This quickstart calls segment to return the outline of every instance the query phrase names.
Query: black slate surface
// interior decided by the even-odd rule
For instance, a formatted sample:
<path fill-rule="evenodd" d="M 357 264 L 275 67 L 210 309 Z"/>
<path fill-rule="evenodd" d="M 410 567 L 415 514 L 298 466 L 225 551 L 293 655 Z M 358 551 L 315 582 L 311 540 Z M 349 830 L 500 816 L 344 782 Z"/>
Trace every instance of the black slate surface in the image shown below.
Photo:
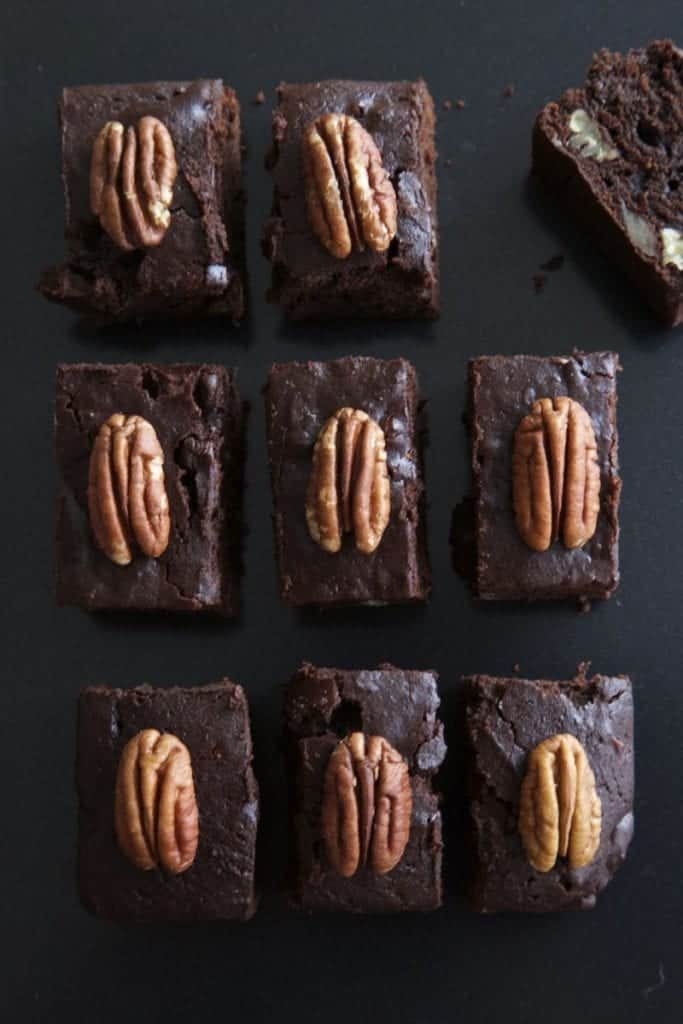
<path fill-rule="evenodd" d="M 661 330 L 624 280 L 528 181 L 531 125 L 539 105 L 580 81 L 593 50 L 603 45 L 621 49 L 681 31 L 680 5 L 673 0 L 518 4 L 448 0 L 427 4 L 346 2 L 342 5 L 153 1 L 104 5 L 8 1 L 0 17 L 0 99 L 3 116 L 3 495 L 3 676 L 0 705 L 4 773 L 2 842 L 3 919 L 2 1000 L 7 1021 L 364 1021 L 421 1024 L 471 1022 L 677 1021 L 681 1012 L 681 709 L 682 427 L 683 333 Z M 52 577 L 55 475 L 51 433 L 54 368 L 57 361 L 217 361 L 240 366 L 242 392 L 253 404 L 249 427 L 245 611 L 234 625 L 127 618 L 94 618 L 54 607 Z M 248 241 L 252 313 L 238 332 L 207 323 L 122 329 L 98 335 L 32 292 L 39 270 L 61 254 L 62 212 L 55 105 L 62 84 L 221 75 L 239 90 L 248 134 Z M 74 884 L 75 806 L 73 779 L 76 694 L 85 683 L 200 684 L 227 674 L 244 684 L 250 699 L 264 814 L 259 853 L 262 907 L 249 926 L 125 928 L 91 920 L 78 905 Z M 271 190 L 262 166 L 275 83 L 336 75 L 385 78 L 427 77 L 439 109 L 443 318 L 435 325 L 284 326 L 262 300 L 268 272 L 257 245 Z M 627 862 L 592 913 L 537 918 L 481 918 L 464 911 L 459 897 L 463 870 L 459 676 L 476 672 L 507 674 L 517 662 L 523 674 L 567 678 L 583 657 L 604 673 L 630 672 L 635 680 L 637 759 L 636 836 Z M 446 767 L 446 908 L 419 919 L 300 918 L 287 912 L 279 888 L 286 852 L 285 788 L 280 759 L 281 685 L 303 659 L 365 668 L 382 660 L 439 670 L 450 755 Z M 447 541 L 452 505 L 468 487 L 467 449 L 461 423 L 467 357 L 484 352 L 563 353 L 576 346 L 621 352 L 622 586 L 613 600 L 582 616 L 571 606 L 475 606 L 451 568 Z M 278 604 L 274 573 L 261 389 L 270 361 L 347 355 L 406 356 L 416 364 L 429 405 L 431 441 L 426 460 L 434 595 L 429 607 L 299 614 Z M 532 276 L 558 252 L 566 258 L 537 295 Z M 248 102 L 262 88 L 267 94 L 263 107 Z"/>

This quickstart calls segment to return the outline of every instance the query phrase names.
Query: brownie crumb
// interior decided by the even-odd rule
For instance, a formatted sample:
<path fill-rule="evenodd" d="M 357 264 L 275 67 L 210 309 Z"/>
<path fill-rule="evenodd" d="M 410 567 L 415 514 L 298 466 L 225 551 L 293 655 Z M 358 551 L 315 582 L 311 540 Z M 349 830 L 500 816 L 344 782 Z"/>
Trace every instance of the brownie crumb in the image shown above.
<path fill-rule="evenodd" d="M 449 99 L 445 99 L 442 103 L 442 109 L 445 111 L 449 111 L 451 110 L 453 106 L 453 102 Z"/>
<path fill-rule="evenodd" d="M 583 596 L 578 598 L 578 610 L 580 614 L 587 614 L 591 612 L 592 606 L 591 601 L 587 596 Z"/>
<path fill-rule="evenodd" d="M 508 99 L 513 97 L 515 93 L 515 87 L 514 83 L 510 83 L 503 89 L 503 98 Z"/>
<path fill-rule="evenodd" d="M 547 283 L 548 277 L 546 273 L 537 272 L 532 275 L 532 277 L 535 293 L 538 294 L 543 291 Z"/>
<path fill-rule="evenodd" d="M 266 99 L 265 94 L 263 90 L 259 90 L 255 95 L 252 100 L 252 105 L 259 106 L 264 104 Z"/>
<path fill-rule="evenodd" d="M 514 675 L 519 675 L 521 670 L 521 667 L 519 663 L 515 663 L 513 666 L 512 670 Z"/>
<path fill-rule="evenodd" d="M 461 110 L 465 108 L 466 104 L 464 99 L 458 99 L 455 104 L 456 109 Z"/>
<path fill-rule="evenodd" d="M 545 271 L 554 272 L 562 268 L 565 258 L 563 254 L 560 253 L 555 255 L 545 262 L 540 265 L 540 270 Z"/>

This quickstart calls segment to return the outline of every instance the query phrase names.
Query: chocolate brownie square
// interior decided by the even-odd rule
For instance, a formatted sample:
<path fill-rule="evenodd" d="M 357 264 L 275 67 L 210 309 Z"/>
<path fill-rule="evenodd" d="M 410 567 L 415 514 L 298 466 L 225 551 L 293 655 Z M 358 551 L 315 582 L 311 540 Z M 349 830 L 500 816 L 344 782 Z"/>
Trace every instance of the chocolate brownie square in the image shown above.
<path fill-rule="evenodd" d="M 485 356 L 469 361 L 469 419 L 472 441 L 474 537 L 474 564 L 471 568 L 474 592 L 484 599 L 513 599 L 608 598 L 618 586 L 618 508 L 621 484 L 618 472 L 618 437 L 616 420 L 618 355 L 610 352 L 576 353 L 566 357 L 508 356 Z M 587 465 L 595 467 L 595 487 L 599 486 L 599 496 L 593 495 L 595 521 L 582 537 L 568 540 L 561 530 L 569 514 L 571 432 L 569 428 L 564 472 L 555 472 L 565 489 L 560 508 L 556 508 L 560 531 L 543 550 L 533 548 L 519 528 L 520 509 L 514 507 L 513 463 L 515 459 L 516 435 L 524 418 L 540 416 L 536 402 L 548 398 L 556 407 L 568 398 L 595 441 L 593 456 L 587 455 Z M 535 475 L 540 451 L 544 451 L 553 478 L 550 430 L 555 411 L 543 422 L 543 443 L 528 460 L 531 521 L 545 513 L 537 499 L 542 486 Z M 581 479 L 581 500 L 587 504 L 587 484 Z M 457 550 L 464 537 L 456 534 L 454 541 Z M 584 466 L 577 453 L 577 466 Z"/>
<path fill-rule="evenodd" d="M 254 876 L 255 846 L 259 812 L 259 792 L 252 768 L 252 746 L 247 699 L 242 687 L 226 679 L 219 683 L 195 688 L 157 689 L 145 686 L 127 690 L 92 687 L 81 691 L 78 708 L 77 784 L 79 807 L 78 882 L 83 905 L 96 916 L 123 921 L 248 920 L 255 911 Z M 180 750 L 191 768 L 176 791 L 174 838 L 188 855 L 178 871 L 171 866 L 162 844 L 161 816 L 171 787 L 179 780 L 170 776 L 174 758 L 158 756 L 161 744 L 170 743 L 172 756 Z M 142 735 L 148 737 L 153 729 L 151 752 L 136 761 L 128 800 L 121 800 L 125 755 Z M 134 838 L 133 827 L 148 795 L 146 786 L 155 787 L 159 799 L 152 811 L 155 827 Z M 194 831 L 188 835 L 186 818 L 194 811 Z M 136 841 L 145 866 L 134 859 Z"/>
<path fill-rule="evenodd" d="M 267 163 L 274 176 L 273 210 L 265 231 L 264 250 L 273 267 L 270 300 L 279 303 L 291 319 L 362 317 L 434 319 L 439 313 L 439 288 L 434 126 L 434 106 L 426 84 L 420 80 L 413 82 L 373 82 L 332 80 L 303 84 L 282 84 L 277 88 L 278 104 L 273 117 L 273 143 Z M 395 200 L 395 234 L 378 249 L 372 239 L 358 232 L 350 251 L 344 257 L 327 250 L 313 226 L 307 206 L 307 187 L 304 171 L 304 140 L 311 125 L 324 115 L 343 115 L 362 127 L 365 146 L 374 153 L 375 146 Z M 354 217 L 350 194 L 337 161 L 338 195 L 351 228 Z M 374 166 L 366 151 L 363 160 L 370 165 L 371 178 Z"/>
<path fill-rule="evenodd" d="M 347 357 L 335 361 L 277 364 L 271 368 L 265 391 L 268 445 L 274 506 L 274 529 L 282 600 L 294 605 L 374 604 L 425 601 L 429 592 L 430 576 L 425 541 L 419 421 L 418 383 L 414 367 L 404 359 L 382 360 L 366 357 Z M 345 435 L 340 424 L 336 440 L 336 476 L 326 494 L 322 448 L 315 445 L 333 417 L 342 410 L 355 410 L 372 421 L 383 437 L 386 458 L 383 484 L 388 516 L 385 529 L 374 551 L 361 550 L 362 539 L 350 523 L 340 530 L 338 550 L 332 550 L 310 517 L 311 486 L 317 499 L 330 500 L 330 492 L 337 491 L 325 515 L 337 514 L 336 504 L 342 502 Z M 352 496 L 361 490 L 358 456 L 350 479 Z"/>
<path fill-rule="evenodd" d="M 595 56 L 583 87 L 568 89 L 559 101 L 546 104 L 536 119 L 533 136 L 533 165 L 536 173 L 606 252 L 630 277 L 643 296 L 665 323 L 673 326 L 683 322 L 683 133 L 683 52 L 670 41 L 658 41 L 623 55 L 603 49 Z"/>
<path fill-rule="evenodd" d="M 238 612 L 241 566 L 241 490 L 243 451 L 243 411 L 232 370 L 216 365 L 139 365 L 65 364 L 57 368 L 56 421 L 56 447 L 60 479 L 57 515 L 57 603 L 78 606 L 86 610 L 205 611 L 233 617 Z M 94 476 L 98 447 L 116 415 L 151 432 L 162 472 L 166 501 L 166 548 L 159 554 L 145 544 L 143 535 L 129 517 L 131 504 L 117 491 L 123 476 L 112 449 Z M 106 541 L 117 537 L 127 552 L 123 561 Z M 102 500 L 109 493 L 111 504 L 93 503 L 93 488 Z M 104 510 L 106 538 L 99 517 Z"/>
<path fill-rule="evenodd" d="M 244 312 L 244 200 L 241 178 L 240 107 L 235 93 L 219 80 L 190 81 L 66 88 L 59 104 L 62 151 L 62 177 L 65 197 L 67 254 L 64 263 L 45 272 L 39 290 L 48 298 L 105 321 L 221 313 L 239 321 Z M 177 177 L 170 171 L 171 200 L 162 211 L 150 204 L 150 213 L 145 200 L 143 122 L 149 125 L 155 118 L 155 165 L 164 145 L 173 152 Z M 93 152 L 106 125 L 111 134 L 107 158 L 110 162 L 105 198 L 96 200 L 93 193 Z M 126 186 L 126 153 L 135 152 L 137 186 Z M 137 191 L 142 213 L 129 207 L 128 193 Z M 112 165 L 118 138 L 125 140 L 119 147 L 119 164 Z M 118 206 L 105 206 L 116 195 Z M 165 170 L 155 166 L 160 181 Z M 140 230 L 141 216 L 149 222 Z"/>
<path fill-rule="evenodd" d="M 372 671 L 347 671 L 304 664 L 290 681 L 286 696 L 286 722 L 291 795 L 290 805 L 292 868 L 292 900 L 297 909 L 365 913 L 434 910 L 441 905 L 441 871 L 442 849 L 440 801 L 433 782 L 446 753 L 442 725 L 436 716 L 439 705 L 436 673 L 429 671 L 404 671 L 385 664 Z M 337 749 L 360 738 L 369 751 L 374 737 L 380 737 L 391 749 L 391 755 L 407 776 L 412 803 L 407 809 L 409 830 L 403 836 L 404 848 L 394 851 L 393 868 L 380 871 L 375 856 L 382 801 L 382 769 L 375 775 L 375 816 L 368 834 L 368 853 L 341 875 L 324 829 L 324 805 L 331 758 Z M 363 814 L 361 805 L 367 792 L 362 783 L 356 788 L 358 809 L 346 817 L 346 827 L 354 828 L 353 818 Z M 391 812 L 396 827 L 401 812 L 394 794 Z M 356 764 L 359 780 L 362 773 Z"/>
<path fill-rule="evenodd" d="M 465 680 L 466 720 L 469 766 L 468 770 L 474 868 L 469 891 L 473 908 L 481 912 L 515 911 L 540 912 L 591 908 L 624 859 L 633 834 L 633 711 L 631 681 L 626 677 L 587 676 L 582 665 L 573 680 L 561 682 L 474 676 Z M 531 863 L 520 833 L 520 806 L 523 782 L 530 768 L 532 751 L 553 736 L 562 736 L 574 751 L 578 740 L 586 756 L 601 807 L 601 821 L 596 825 L 589 862 L 573 867 L 571 859 L 560 854 L 552 867 L 543 863 L 541 871 Z M 536 821 L 539 835 L 547 841 L 549 831 L 556 826 L 550 813 Z M 538 802 L 541 797 L 539 780 L 533 797 Z M 563 793 L 556 796 L 562 813 Z M 556 773 L 550 789 L 559 785 Z M 578 824 L 574 819 L 571 829 L 574 834 Z M 555 771 L 562 770 L 556 759 Z"/>

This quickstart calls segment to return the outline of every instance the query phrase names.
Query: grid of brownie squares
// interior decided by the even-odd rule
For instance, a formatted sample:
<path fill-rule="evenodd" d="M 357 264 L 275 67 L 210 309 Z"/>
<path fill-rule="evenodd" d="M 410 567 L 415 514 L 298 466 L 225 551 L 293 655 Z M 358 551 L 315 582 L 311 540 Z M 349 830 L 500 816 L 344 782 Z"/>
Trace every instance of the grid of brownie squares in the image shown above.
<path fill-rule="evenodd" d="M 56 446 L 60 480 L 57 519 L 57 603 L 78 606 L 89 611 L 110 610 L 208 612 L 233 617 L 239 610 L 241 543 L 241 490 L 243 451 L 243 411 L 232 370 L 217 365 L 76 364 L 57 367 Z M 91 505 L 92 463 L 99 433 L 115 414 L 143 419 L 153 430 L 160 446 L 170 525 L 166 550 L 153 558 L 131 540 L 131 557 L 128 564 L 118 564 L 97 542 Z M 123 476 L 109 454 L 117 484 Z M 125 518 L 126 509 L 117 495 L 118 514 Z"/>
<path fill-rule="evenodd" d="M 367 357 L 349 357 L 327 362 L 275 364 L 270 370 L 265 391 L 267 434 L 273 497 L 275 539 L 281 598 L 291 605 L 389 604 L 425 601 L 430 591 L 430 575 L 425 539 L 421 458 L 420 406 L 417 377 L 413 366 L 404 359 L 383 360 Z M 371 418 L 383 430 L 389 486 L 389 519 L 378 546 L 370 553 L 360 550 L 352 531 L 344 533 L 339 551 L 326 551 L 312 535 L 306 514 L 316 444 L 326 423 L 342 408 L 357 410 Z M 337 470 L 344 460 L 338 456 Z"/>
<path fill-rule="evenodd" d="M 259 813 L 259 793 L 252 767 L 252 748 L 247 700 L 242 687 L 226 679 L 219 683 L 193 688 L 158 689 L 144 686 L 129 690 L 92 687 L 81 691 L 78 712 L 77 786 L 79 805 L 78 878 L 80 896 L 85 907 L 99 917 L 123 921 L 184 920 L 247 920 L 255 913 L 254 872 L 256 837 Z M 191 854 L 177 871 L 158 859 L 157 836 L 147 831 L 144 838 L 155 862 L 139 865 L 120 838 L 118 795 L 122 759 L 128 744 L 152 730 L 182 749 L 191 765 L 193 807 L 188 808 L 184 791 L 181 813 L 196 815 Z M 153 770 L 159 777 L 159 791 L 172 762 L 168 756 L 152 766 L 139 757 L 134 784 L 138 802 L 144 800 L 146 770 Z M 132 820 L 135 812 L 125 803 L 124 810 Z M 183 828 L 176 809 L 176 833 Z M 160 794 L 156 815 L 165 798 Z"/>
<path fill-rule="evenodd" d="M 624 859 L 633 834 L 633 706 L 631 681 L 626 677 L 588 676 L 581 665 L 574 679 L 560 682 L 479 675 L 465 679 L 466 726 L 473 869 L 468 892 L 472 908 L 485 913 L 504 911 L 548 912 L 591 908 Z M 559 856 L 553 866 L 534 867 L 525 851 L 520 830 L 521 787 L 533 749 L 554 736 L 570 737 L 582 746 L 601 807 L 601 818 L 594 852 L 588 863 L 573 867 L 570 858 Z M 553 815 L 545 812 L 536 819 L 537 835 L 545 838 L 553 826 Z M 558 766 L 553 786 L 560 791 Z M 570 827 L 579 827 L 575 819 Z"/>
<path fill-rule="evenodd" d="M 219 79 L 190 81 L 66 88 L 59 103 L 67 249 L 64 262 L 43 274 L 39 289 L 47 297 L 103 321 L 194 315 L 223 314 L 237 321 L 244 315 L 244 199 L 242 190 L 240 109 L 236 94 Z M 120 167 L 115 177 L 110 169 L 106 172 L 122 199 L 118 217 L 103 217 L 93 197 L 93 154 L 100 132 L 114 124 L 124 133 L 137 133 L 136 161 L 144 162 L 140 124 L 153 118 L 170 140 L 177 174 L 170 173 L 167 209 L 139 238 L 134 231 L 136 219 L 149 218 L 139 166 L 133 191 L 139 191 L 140 209 L 130 212 L 126 204 L 128 189 L 123 180 L 126 152 L 119 152 Z M 156 136 L 155 165 L 161 148 Z"/>
<path fill-rule="evenodd" d="M 618 509 L 621 485 L 618 469 L 618 434 L 616 422 L 618 355 L 610 352 L 574 353 L 570 356 L 542 357 L 526 355 L 478 357 L 469 363 L 469 421 L 471 434 L 474 516 L 474 565 L 471 571 L 474 592 L 481 598 L 496 600 L 527 599 L 608 598 L 619 583 L 618 540 Z M 517 528 L 513 506 L 513 448 L 516 429 L 539 399 L 557 400 L 560 396 L 569 398 L 587 412 L 595 437 L 600 484 L 599 509 L 594 532 L 584 544 L 569 549 L 559 538 L 546 550 L 531 550 Z M 461 539 L 455 536 L 456 550 Z"/>
<path fill-rule="evenodd" d="M 58 464 L 57 601 L 85 609 L 235 614 L 239 611 L 244 412 L 232 370 L 215 364 L 60 365 L 57 370 L 56 443 Z M 42 275 L 42 294 L 85 313 L 109 320 L 222 313 L 238 321 L 244 314 L 245 288 L 240 110 L 236 94 L 219 80 L 65 88 L 59 105 L 67 248 L 65 262 Z M 246 694 L 226 679 L 194 689 L 88 687 L 79 697 L 77 780 L 79 807 L 78 878 L 82 902 L 93 914 L 113 920 L 248 920 L 256 910 L 254 874 L 259 807 Z M 352 317 L 435 318 L 440 309 L 433 102 L 424 82 L 330 82 L 279 85 L 269 158 L 275 190 L 263 248 L 273 268 L 270 298 L 292 319 Z M 273 364 L 267 377 L 265 403 L 279 589 L 283 601 L 294 606 L 374 605 L 425 602 L 431 587 L 425 535 L 421 405 L 416 371 L 407 360 L 351 356 L 330 361 Z M 290 815 L 290 897 L 296 910 L 365 913 L 436 910 L 442 903 L 442 821 L 437 778 L 446 754 L 436 674 L 382 664 L 372 671 L 323 668 L 304 663 L 286 686 L 285 723 Z M 471 851 L 470 906 L 481 913 L 590 909 L 625 857 L 633 834 L 633 704 L 628 677 L 589 676 L 581 665 L 574 679 L 562 682 L 473 676 L 464 680 Z M 569 357 L 483 356 L 468 364 L 474 520 L 470 536 L 455 536 L 456 545 L 470 544 L 472 589 L 483 599 L 606 598 L 618 586 L 618 450 L 615 352 L 575 352 Z M 552 482 L 553 542 L 533 547 L 520 525 L 514 460 L 520 423 L 540 399 L 567 402 L 586 429 L 585 514 L 593 526 L 574 544 L 565 541 Z M 541 444 L 548 465 L 555 457 L 545 420 Z M 545 784 L 557 822 L 539 812 Z"/>
<path fill-rule="evenodd" d="M 278 89 L 278 104 L 273 116 L 273 142 L 268 161 L 274 180 L 272 214 L 265 231 L 264 250 L 272 265 L 271 300 L 280 304 L 288 317 L 295 319 L 366 317 L 434 319 L 439 313 L 439 288 L 434 125 L 434 105 L 425 82 L 374 82 L 331 80 L 305 84 L 282 83 Z M 302 151 L 309 126 L 329 114 L 350 118 L 370 135 L 370 146 L 376 146 L 395 198 L 396 229 L 389 246 L 378 251 L 361 239 L 344 258 L 326 249 L 315 232 L 308 206 L 310 185 L 302 171 Z M 327 141 L 333 163 L 334 144 Z M 343 198 L 344 184 L 338 186 Z"/>
<path fill-rule="evenodd" d="M 387 664 L 369 671 L 347 671 L 304 664 L 290 681 L 286 694 L 286 725 L 290 791 L 291 851 L 291 896 L 294 907 L 308 911 L 344 911 L 364 913 L 435 910 L 442 904 L 441 870 L 442 850 L 440 799 L 433 780 L 446 754 L 442 725 L 437 716 L 439 704 L 436 673 L 429 671 L 404 671 Z M 366 738 L 379 737 L 393 748 L 395 760 L 405 763 L 412 801 L 407 842 L 397 863 L 388 871 L 378 870 L 370 855 L 344 874 L 332 859 L 323 825 L 323 801 L 331 759 L 337 747 L 360 733 Z M 373 827 L 376 831 L 380 800 L 376 795 Z M 399 813 L 395 799 L 390 808 L 395 820 Z"/>

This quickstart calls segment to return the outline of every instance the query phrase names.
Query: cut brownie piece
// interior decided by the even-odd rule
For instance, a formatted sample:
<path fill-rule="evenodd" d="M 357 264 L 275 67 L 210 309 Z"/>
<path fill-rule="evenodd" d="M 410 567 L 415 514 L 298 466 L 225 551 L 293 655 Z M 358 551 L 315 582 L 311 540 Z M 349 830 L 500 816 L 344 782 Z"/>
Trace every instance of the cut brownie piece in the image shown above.
<path fill-rule="evenodd" d="M 379 83 L 333 80 L 301 85 L 281 84 L 278 89 L 278 105 L 273 118 L 273 143 L 268 163 L 274 174 L 274 195 L 272 214 L 265 232 L 264 250 L 274 269 L 270 299 L 281 304 L 289 317 L 296 319 L 340 317 L 429 318 L 438 316 L 439 287 L 438 274 L 434 124 L 434 104 L 424 81 Z M 397 230 L 388 248 L 378 252 L 367 243 L 342 259 L 326 250 L 313 229 L 308 214 L 302 150 L 305 131 L 320 116 L 330 114 L 349 115 L 363 127 L 377 147 L 397 200 Z M 347 198 L 342 182 L 341 193 Z"/>
<path fill-rule="evenodd" d="M 434 778 L 446 753 L 442 725 L 437 716 L 439 703 L 434 671 L 404 671 L 385 664 L 372 671 L 348 671 L 320 668 L 305 663 L 289 683 L 286 699 L 286 719 L 291 795 L 292 900 L 299 909 L 354 912 L 429 911 L 441 905 L 441 867 L 442 853 L 440 800 L 434 788 Z M 372 854 L 378 818 L 371 824 L 370 854 L 366 863 L 359 863 L 355 872 L 344 876 L 332 865 L 321 813 L 330 758 L 341 742 L 361 733 L 369 747 L 369 737 L 381 737 L 393 750 L 396 761 L 407 764 L 412 802 L 406 846 L 394 867 L 382 874 L 373 869 Z M 391 814 L 399 814 L 394 801 Z M 354 829 L 351 815 L 345 821 Z M 358 799 L 363 800 L 362 783 Z"/>
<path fill-rule="evenodd" d="M 466 717 L 468 742 L 470 803 L 474 865 L 469 895 L 474 908 L 480 912 L 517 911 L 538 912 L 593 908 L 597 897 L 624 859 L 633 834 L 633 709 L 631 683 L 627 677 L 586 676 L 582 665 L 573 681 L 559 682 L 474 676 L 465 680 Z M 601 824 L 594 834 L 597 847 L 590 862 L 578 868 L 561 855 L 549 870 L 538 870 L 530 862 L 519 831 L 520 793 L 532 750 L 544 741 L 554 736 L 573 737 L 582 747 L 595 780 L 595 791 L 601 804 Z M 546 840 L 553 823 L 551 813 L 544 822 Z M 563 793 L 557 797 L 562 806 Z"/>
<path fill-rule="evenodd" d="M 683 132 L 683 52 L 667 40 L 623 55 L 603 50 L 596 55 L 583 88 L 567 90 L 558 103 L 549 103 L 536 118 L 533 140 L 534 169 L 590 231 L 613 260 L 622 266 L 659 316 L 671 326 L 683 322 Z"/>
<path fill-rule="evenodd" d="M 244 313 L 244 201 L 241 179 L 240 107 L 235 93 L 219 80 L 199 80 L 192 82 L 159 82 L 133 85 L 91 86 L 64 89 L 59 107 L 62 145 L 62 176 L 65 196 L 67 255 L 64 263 L 44 273 L 39 289 L 48 298 L 104 320 L 222 313 L 239 320 Z M 169 224 L 160 242 L 146 247 L 133 237 L 128 250 L 114 241 L 93 210 L 91 172 L 93 146 L 104 126 L 113 121 L 139 134 L 141 118 L 155 118 L 167 129 L 174 149 L 178 175 L 173 182 Z M 125 204 L 121 169 L 112 181 L 123 209 L 124 234 L 133 235 Z M 138 155 L 143 151 L 138 137 Z"/>
<path fill-rule="evenodd" d="M 98 916 L 116 920 L 198 920 L 221 919 L 247 920 L 255 912 L 254 876 L 255 846 L 259 812 L 258 788 L 252 768 L 252 746 L 247 699 L 241 686 L 228 680 L 197 688 L 154 689 L 146 686 L 125 690 L 94 687 L 83 690 L 79 698 L 77 776 L 79 807 L 78 875 L 81 900 L 87 909 Z M 145 730 L 153 730 L 184 746 L 190 757 L 199 833 L 192 863 L 178 874 L 158 866 L 144 871 L 122 850 L 120 820 L 114 821 L 122 754 L 128 743 Z M 159 766 L 157 783 L 162 790 L 169 761 Z M 144 786 L 137 793 L 137 800 L 145 801 Z M 183 822 L 178 820 L 176 836 L 182 836 Z M 138 772 L 144 773 L 146 765 L 138 763 Z M 133 811 L 127 806 L 125 814 L 132 817 Z M 149 844 L 155 854 L 153 838 Z"/>
<path fill-rule="evenodd" d="M 519 599 L 608 598 L 619 582 L 618 555 L 618 508 L 621 484 L 618 474 L 618 439 L 616 419 L 616 374 L 620 366 L 616 353 L 575 353 L 569 357 L 487 356 L 469 361 L 469 417 L 472 442 L 474 564 L 471 569 L 473 589 L 479 597 L 489 599 Z M 556 401 L 565 395 L 585 411 L 596 443 L 597 475 L 599 471 L 599 505 L 593 534 L 580 546 L 568 546 L 565 538 L 558 538 L 544 550 L 533 550 L 520 533 L 513 504 L 513 457 L 516 432 L 537 401 L 546 398 Z M 459 532 L 453 537 L 459 563 L 468 562 L 457 550 L 464 538 Z M 564 489 L 567 500 L 570 493 L 569 466 L 565 467 Z M 536 506 L 532 513 L 540 518 L 541 508 Z M 548 433 L 543 444 L 549 449 Z"/>
<path fill-rule="evenodd" d="M 274 506 L 274 528 L 282 599 L 293 605 L 375 604 L 422 601 L 428 597 L 430 576 L 425 544 L 420 447 L 418 386 L 414 367 L 404 359 L 382 360 L 366 357 L 350 357 L 328 362 L 276 364 L 270 370 L 265 392 L 268 443 Z M 368 416 L 383 433 L 388 473 L 387 525 L 374 551 L 360 550 L 359 529 L 341 532 L 339 550 L 321 546 L 327 542 L 309 516 L 312 475 L 320 475 L 320 485 L 315 484 L 316 497 L 325 494 L 324 467 L 314 448 L 331 418 L 342 409 L 352 409 Z M 344 433 L 340 426 L 337 436 L 337 474 L 332 483 L 331 507 L 336 517 L 344 486 L 342 479 Z M 361 488 L 357 468 L 350 484 L 357 494 Z"/>
<path fill-rule="evenodd" d="M 60 604 L 76 605 L 88 610 L 208 611 L 230 616 L 239 610 L 241 527 L 241 485 L 243 454 L 243 410 L 235 383 L 235 372 L 218 365 L 122 365 L 78 364 L 57 367 L 56 446 L 60 477 L 57 536 L 57 599 Z M 92 453 L 103 426 L 117 412 L 131 419 L 139 416 L 155 431 L 163 458 L 163 472 L 170 524 L 167 547 L 158 557 L 148 557 L 124 521 L 122 532 L 128 538 L 132 561 L 118 565 L 96 540 L 88 495 Z M 125 520 L 128 512 L 117 497 L 118 514 Z"/>

